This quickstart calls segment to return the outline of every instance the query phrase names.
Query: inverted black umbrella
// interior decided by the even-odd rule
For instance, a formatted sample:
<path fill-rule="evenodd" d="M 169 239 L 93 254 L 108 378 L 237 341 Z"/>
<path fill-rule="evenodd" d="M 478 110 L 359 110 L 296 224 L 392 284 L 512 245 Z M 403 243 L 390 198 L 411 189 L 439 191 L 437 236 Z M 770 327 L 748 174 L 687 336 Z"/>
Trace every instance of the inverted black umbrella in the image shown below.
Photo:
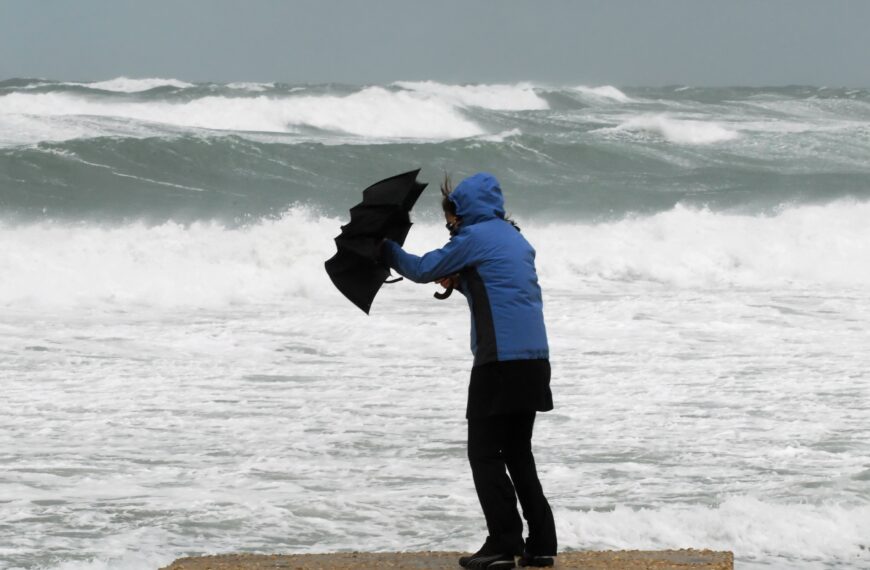
<path fill-rule="evenodd" d="M 375 295 L 390 275 L 389 268 L 381 263 L 378 258 L 380 244 L 385 237 L 402 245 L 411 226 L 409 212 L 426 186 L 416 180 L 418 169 L 379 181 L 363 190 L 363 201 L 350 209 L 351 219 L 349 223 L 341 227 L 341 234 L 335 238 L 337 253 L 325 263 L 326 270 L 335 286 L 352 302 L 368 314 Z"/>

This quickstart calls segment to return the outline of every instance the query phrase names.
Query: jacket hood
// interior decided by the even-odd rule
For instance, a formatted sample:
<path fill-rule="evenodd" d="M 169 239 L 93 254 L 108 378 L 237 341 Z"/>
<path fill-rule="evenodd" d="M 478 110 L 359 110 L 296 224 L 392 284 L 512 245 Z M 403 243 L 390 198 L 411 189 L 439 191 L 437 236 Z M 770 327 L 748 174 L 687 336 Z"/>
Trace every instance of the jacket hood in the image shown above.
<path fill-rule="evenodd" d="M 489 173 L 481 172 L 462 180 L 450 194 L 448 199 L 456 205 L 456 213 L 462 220 L 463 225 L 469 225 L 495 218 L 503 219 L 505 214 L 503 196 L 499 183 L 495 177 Z"/>

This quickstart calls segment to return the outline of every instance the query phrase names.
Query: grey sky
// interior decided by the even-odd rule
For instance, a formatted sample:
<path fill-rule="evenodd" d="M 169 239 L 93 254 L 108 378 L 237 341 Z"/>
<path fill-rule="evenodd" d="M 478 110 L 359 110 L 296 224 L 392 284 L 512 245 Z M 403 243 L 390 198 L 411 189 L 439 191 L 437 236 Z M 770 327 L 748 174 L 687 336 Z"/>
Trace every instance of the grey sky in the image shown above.
<path fill-rule="evenodd" d="M 190 81 L 252 81 L 377 83 L 403 79 L 431 79 L 448 82 L 502 82 L 527 80 L 566 84 L 663 85 L 784 85 L 870 86 L 870 0 L 602 0 L 598 1 L 452 0 L 0 0 L 0 78 L 41 77 L 68 80 L 97 80 L 115 77 L 173 77 Z"/>

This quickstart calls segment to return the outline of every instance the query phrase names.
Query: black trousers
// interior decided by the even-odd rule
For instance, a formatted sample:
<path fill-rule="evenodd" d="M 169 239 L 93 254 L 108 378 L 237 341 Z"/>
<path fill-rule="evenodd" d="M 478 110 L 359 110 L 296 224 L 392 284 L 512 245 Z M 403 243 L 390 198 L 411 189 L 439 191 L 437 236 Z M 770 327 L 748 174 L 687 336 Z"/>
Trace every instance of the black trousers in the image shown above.
<path fill-rule="evenodd" d="M 538 478 L 531 447 L 532 432 L 536 413 L 532 411 L 472 418 L 468 419 L 468 454 L 476 490 L 485 517 L 492 546 L 502 553 L 522 554 L 524 546 L 522 534 L 523 524 L 517 509 L 517 497 L 529 528 L 529 537 L 525 547 L 528 552 L 538 555 L 556 555 L 557 542 L 553 515 Z"/>

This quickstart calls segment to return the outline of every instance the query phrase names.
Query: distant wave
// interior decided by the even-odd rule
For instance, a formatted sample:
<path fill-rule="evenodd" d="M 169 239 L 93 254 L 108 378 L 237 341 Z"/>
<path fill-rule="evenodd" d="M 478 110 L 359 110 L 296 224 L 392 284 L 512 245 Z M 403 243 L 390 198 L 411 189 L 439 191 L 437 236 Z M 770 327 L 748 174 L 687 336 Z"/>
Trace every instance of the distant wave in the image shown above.
<path fill-rule="evenodd" d="M 529 134 L 528 120 L 543 134 L 564 142 L 576 142 L 584 132 L 652 134 L 676 144 L 701 145 L 730 141 L 750 135 L 820 133 L 840 130 L 864 145 L 870 112 L 870 92 L 863 90 L 822 90 L 802 87 L 743 90 L 735 88 L 648 88 L 620 89 L 612 85 L 556 87 L 528 83 L 455 85 L 431 81 L 400 81 L 385 86 L 287 85 L 273 82 L 191 83 L 176 78 L 119 78 L 87 83 L 62 82 L 45 79 L 13 79 L 0 81 L 0 147 L 106 136 L 136 138 L 184 133 L 220 136 L 228 132 L 247 137 L 261 133 L 295 135 L 281 142 L 313 141 L 340 144 L 454 140 L 470 137 L 491 137 L 514 129 Z"/>
<path fill-rule="evenodd" d="M 154 136 L 154 126 L 165 126 L 169 136 L 177 129 L 202 129 L 243 133 L 297 133 L 306 129 L 373 139 L 404 140 L 445 140 L 491 134 L 463 110 L 470 108 L 496 110 L 547 110 L 548 104 L 530 84 L 457 86 L 431 82 L 398 82 L 392 88 L 373 86 L 355 89 L 347 93 L 311 92 L 300 87 L 278 89 L 271 83 L 232 83 L 206 90 L 191 91 L 195 97 L 111 98 L 87 91 L 63 90 L 75 86 L 133 95 L 167 85 L 181 90 L 198 87 L 180 80 L 155 78 L 135 79 L 121 77 L 112 80 L 90 83 L 39 82 L 34 90 L 28 85 L 0 94 L 0 144 L 31 144 L 43 141 L 57 141 L 100 136 Z"/>
<path fill-rule="evenodd" d="M 621 91 L 617 88 L 609 85 L 596 87 L 580 86 L 574 87 L 574 90 L 585 95 L 600 99 L 607 99 L 622 103 L 631 102 L 632 98 L 628 97 L 625 93 Z"/>
<path fill-rule="evenodd" d="M 618 88 L 614 86 L 544 86 L 531 83 L 460 85 L 423 81 L 364 86 L 241 82 L 192 84 L 174 79 L 115 79 L 102 86 L 121 90 L 111 91 L 45 79 L 18 78 L 0 81 L 0 212 L 3 219 L 113 220 L 139 218 L 153 221 L 232 220 L 274 216 L 296 202 L 311 204 L 332 215 L 346 209 L 345 196 L 361 181 L 419 166 L 429 175 L 449 170 L 458 175 L 489 168 L 502 178 L 515 213 L 560 220 L 620 219 L 627 215 L 669 211 L 678 203 L 713 211 L 770 212 L 779 206 L 830 202 L 839 198 L 870 198 L 870 91 L 799 88 Z"/>
<path fill-rule="evenodd" d="M 150 100 L 146 101 L 107 100 L 69 93 L 13 93 L 0 97 L 0 124 L 14 116 L 48 120 L 60 117 L 103 117 L 180 127 L 249 132 L 293 133 L 301 126 L 365 137 L 376 138 L 436 140 L 474 136 L 485 132 L 481 127 L 461 114 L 455 106 L 441 99 L 421 96 L 407 91 L 394 92 L 380 87 L 369 87 L 348 95 L 303 95 L 240 97 L 206 96 L 187 101 Z M 28 137 L 23 133 L 22 139 L 43 140 L 42 136 Z M 102 136 L 99 127 L 91 136 Z M 131 129 L 131 136 L 135 136 L 135 129 Z M 53 137 L 49 140 L 64 140 Z"/>
<path fill-rule="evenodd" d="M 145 91 L 159 87 L 167 87 L 184 88 L 193 87 L 194 84 L 175 79 L 153 78 L 130 78 L 122 76 L 113 79 L 86 83 L 73 83 L 70 85 L 82 85 L 94 89 L 130 93 Z"/>
<path fill-rule="evenodd" d="M 229 89 L 236 89 L 257 92 L 261 92 L 275 87 L 275 83 L 251 82 L 233 82 L 226 85 Z"/>
<path fill-rule="evenodd" d="M 521 83 L 513 85 L 498 84 L 490 85 L 451 85 L 430 81 L 423 82 L 396 82 L 394 85 L 413 92 L 430 96 L 462 106 L 477 107 L 486 109 L 514 111 L 525 110 L 543 110 L 549 108 L 548 102 L 537 94 L 533 85 L 528 83 Z"/>
<path fill-rule="evenodd" d="M 733 140 L 739 137 L 739 132 L 724 127 L 714 121 L 703 121 L 674 118 L 665 114 L 644 115 L 628 119 L 609 131 L 644 131 L 659 134 L 672 143 L 702 145 Z"/>

